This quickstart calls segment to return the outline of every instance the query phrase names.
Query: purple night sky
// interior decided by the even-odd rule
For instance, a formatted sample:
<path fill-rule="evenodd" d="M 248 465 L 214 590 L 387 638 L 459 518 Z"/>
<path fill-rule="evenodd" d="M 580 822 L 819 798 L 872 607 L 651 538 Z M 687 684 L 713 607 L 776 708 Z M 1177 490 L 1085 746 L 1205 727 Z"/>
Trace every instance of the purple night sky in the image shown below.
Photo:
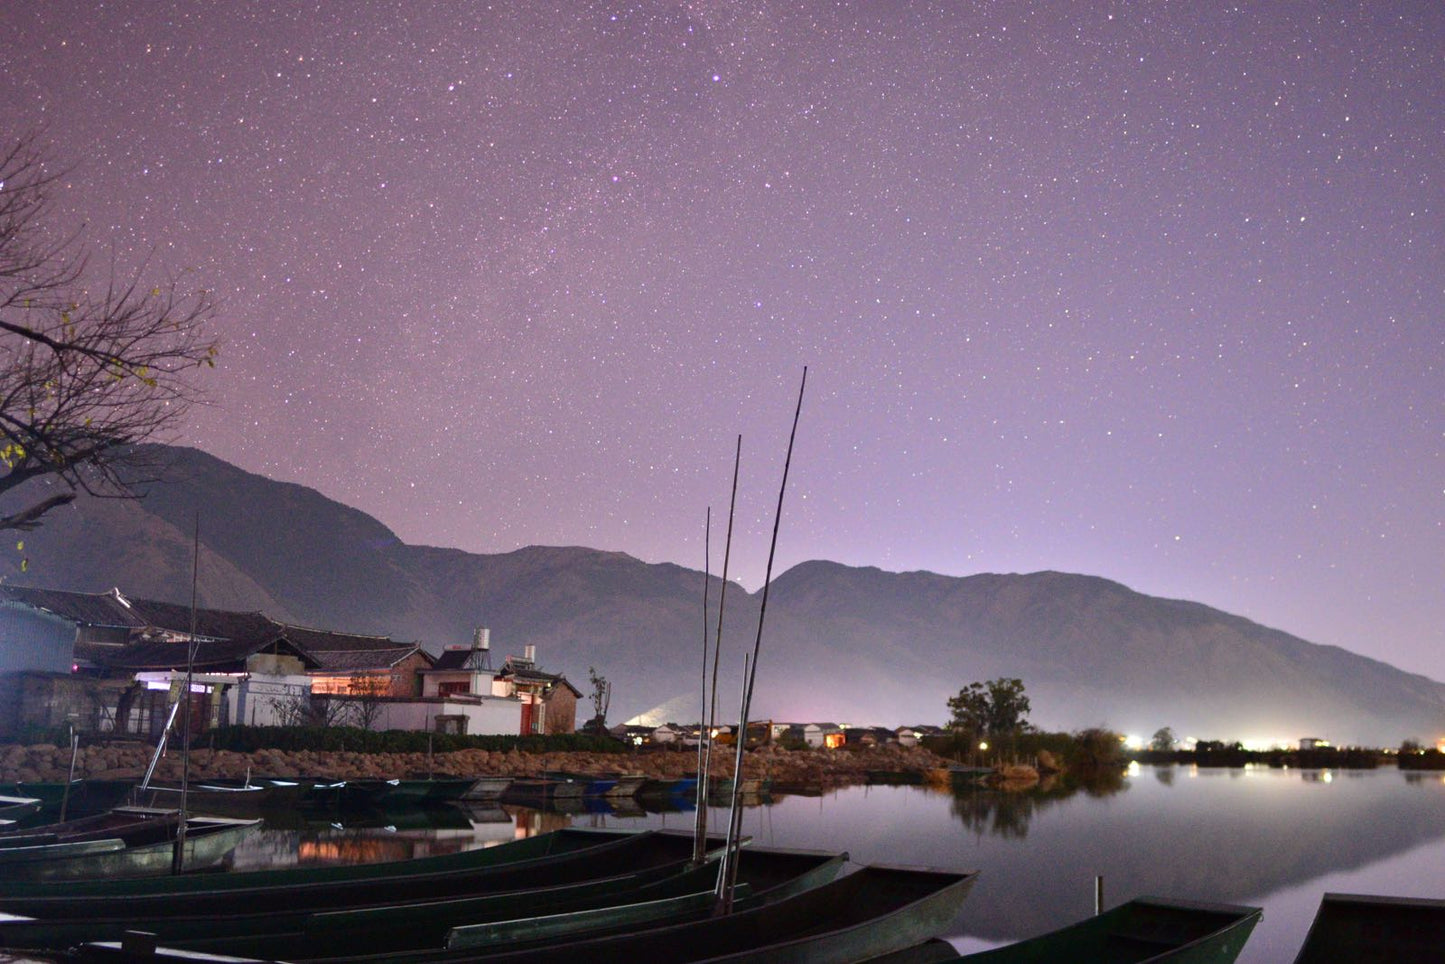
<path fill-rule="evenodd" d="M 84 223 L 98 262 L 187 271 L 223 299 L 221 367 L 203 380 L 212 400 L 181 439 L 255 472 L 307 485 L 376 516 L 407 541 L 496 553 L 529 544 L 581 544 L 701 568 L 704 509 L 725 514 L 735 435 L 744 437 L 734 574 L 754 589 L 762 580 L 789 422 L 803 365 L 810 374 L 774 573 L 808 558 L 955 574 L 1055 569 L 1104 575 L 1151 594 L 1189 598 L 1445 680 L 1445 4 L 1417 3 L 621 3 L 77 3 L 9 3 L 0 15 L 0 122 L 9 136 L 40 127 L 70 176 L 59 198 L 60 228 Z"/>

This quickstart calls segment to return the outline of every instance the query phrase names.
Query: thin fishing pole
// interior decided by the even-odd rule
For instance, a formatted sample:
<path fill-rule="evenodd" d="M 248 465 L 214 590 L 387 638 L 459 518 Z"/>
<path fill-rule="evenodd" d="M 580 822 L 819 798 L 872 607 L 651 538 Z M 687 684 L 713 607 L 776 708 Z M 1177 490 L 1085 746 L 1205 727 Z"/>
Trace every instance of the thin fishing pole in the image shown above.
<path fill-rule="evenodd" d="M 757 630 L 750 668 L 747 674 L 740 727 L 742 736 L 737 757 L 737 767 L 731 799 L 730 830 L 735 825 L 740 828 L 739 800 L 740 796 L 742 756 L 742 746 L 745 740 L 758 664 L 766 610 L 787 482 L 806 385 L 807 367 L 804 366 L 781 481 L 761 600 Z M 735 863 L 730 867 L 734 880 L 729 880 L 728 889 L 730 893 L 735 881 L 736 867 Z"/>
<path fill-rule="evenodd" d="M 707 696 L 707 678 L 710 622 L 708 605 L 710 576 L 710 505 L 706 512 L 705 531 L 703 617 L 700 705 L 700 715 L 704 712 Z M 698 788 L 699 794 L 695 814 L 693 863 L 701 863 L 705 853 L 704 843 L 706 828 L 705 801 L 701 796 L 702 781 L 701 776 L 705 765 L 704 748 L 700 727 L 698 750 Z M 701 723 L 706 724 L 705 718 Z"/>
<path fill-rule="evenodd" d="M 712 747 L 712 730 L 716 723 L 719 662 L 730 561 L 730 554 L 734 523 L 736 497 L 738 485 L 742 436 L 738 435 L 736 442 L 734 470 L 732 485 L 717 620 L 716 639 L 714 643 L 710 709 L 699 740 L 706 739 L 706 750 L 703 767 L 698 774 L 698 810 L 705 813 L 707 806 L 707 795 Z M 705 838 L 707 816 L 703 815 L 701 826 Z"/>

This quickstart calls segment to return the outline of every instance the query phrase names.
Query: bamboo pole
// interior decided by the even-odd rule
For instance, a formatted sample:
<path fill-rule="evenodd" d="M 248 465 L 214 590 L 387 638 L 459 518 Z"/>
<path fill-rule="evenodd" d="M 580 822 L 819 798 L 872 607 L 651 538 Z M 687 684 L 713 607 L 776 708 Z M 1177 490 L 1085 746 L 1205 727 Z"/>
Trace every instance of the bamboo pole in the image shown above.
<path fill-rule="evenodd" d="M 710 621 L 709 612 L 711 509 L 708 505 L 705 516 L 703 622 L 700 701 L 700 729 L 697 753 L 698 783 L 701 789 L 703 769 L 705 765 L 704 746 L 701 731 L 706 726 L 705 711 L 707 696 L 707 679 Z M 693 864 L 700 864 L 705 854 L 706 813 L 704 800 L 700 795 L 695 810 Z"/>
<path fill-rule="evenodd" d="M 700 747 L 705 741 L 706 751 L 703 755 L 703 764 L 698 773 L 697 800 L 697 812 L 702 815 L 699 822 L 696 847 L 705 850 L 707 797 L 712 743 L 711 731 L 716 722 L 718 673 L 723 627 L 723 620 L 730 562 L 730 556 L 739 473 L 742 436 L 738 435 L 736 443 L 735 459 L 722 573 L 713 657 L 710 708 L 701 726 Z M 702 854 L 695 851 L 699 861 Z"/>
<path fill-rule="evenodd" d="M 806 385 L 807 367 L 804 366 L 781 480 L 769 553 L 766 568 L 757 628 L 750 669 L 745 670 L 746 679 L 741 717 L 739 725 L 739 738 L 734 781 L 731 797 L 729 840 L 735 837 L 734 828 L 740 832 L 741 817 L 740 797 L 743 757 L 766 611 L 787 482 Z M 729 867 L 730 872 L 726 887 L 724 910 L 730 910 L 736 882 L 736 860 Z"/>

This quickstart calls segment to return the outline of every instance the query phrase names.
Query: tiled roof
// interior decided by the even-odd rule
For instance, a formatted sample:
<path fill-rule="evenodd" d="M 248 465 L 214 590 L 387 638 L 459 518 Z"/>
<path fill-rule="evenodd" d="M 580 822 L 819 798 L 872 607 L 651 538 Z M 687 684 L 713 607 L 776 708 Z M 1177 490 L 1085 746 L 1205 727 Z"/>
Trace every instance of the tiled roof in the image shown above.
<path fill-rule="evenodd" d="M 471 664 L 474 656 L 478 651 L 469 649 L 456 649 L 444 651 L 436 657 L 433 669 L 441 670 L 470 670 L 474 668 Z M 486 651 L 480 651 L 483 655 Z"/>
<path fill-rule="evenodd" d="M 139 628 L 145 625 L 145 620 L 114 593 L 81 593 L 58 590 L 38 589 L 0 584 L 0 597 L 42 609 L 82 625 Z"/>
<path fill-rule="evenodd" d="M 196 634 L 218 638 L 242 638 L 263 635 L 281 626 L 260 612 L 238 612 L 209 609 L 196 609 Z M 150 600 L 131 600 L 134 611 L 140 615 L 150 627 L 189 634 L 191 625 L 191 611 L 189 606 Z"/>
<path fill-rule="evenodd" d="M 422 651 L 416 646 L 393 646 L 390 651 L 377 649 L 361 650 L 306 650 L 318 663 L 318 670 L 322 672 L 343 672 L 392 668 L 413 654 Z"/>
<path fill-rule="evenodd" d="M 199 643 L 195 665 L 213 667 L 243 663 L 247 656 L 275 647 L 300 655 L 310 668 L 336 672 L 389 669 L 419 651 L 432 660 L 417 643 L 402 643 L 385 636 L 344 633 L 285 624 L 257 612 L 196 609 L 195 622 Z M 35 607 L 89 627 L 114 627 L 134 633 L 147 628 L 188 635 L 193 620 L 189 606 L 150 600 L 128 600 L 118 591 L 93 594 L 0 585 L 0 597 Z M 84 657 L 117 669 L 179 668 L 186 665 L 186 643 L 143 639 L 120 646 L 85 647 Z"/>
<path fill-rule="evenodd" d="M 349 651 L 388 650 L 403 646 L 416 649 L 415 644 L 401 643 L 386 636 L 365 635 L 342 633 L 283 624 L 273 624 L 279 627 L 286 637 L 303 648 L 314 651 Z"/>
<path fill-rule="evenodd" d="M 130 670 L 154 670 L 181 669 L 187 665 L 189 645 L 185 642 L 144 641 L 132 644 L 104 656 L 104 663 L 111 668 Z M 213 640 L 201 639 L 196 642 L 193 664 L 196 669 L 223 671 L 244 667 L 246 658 L 268 647 L 270 642 L 259 643 L 255 640 Z M 288 654 L 297 656 L 314 669 L 318 661 L 282 640 L 278 643 Z"/>

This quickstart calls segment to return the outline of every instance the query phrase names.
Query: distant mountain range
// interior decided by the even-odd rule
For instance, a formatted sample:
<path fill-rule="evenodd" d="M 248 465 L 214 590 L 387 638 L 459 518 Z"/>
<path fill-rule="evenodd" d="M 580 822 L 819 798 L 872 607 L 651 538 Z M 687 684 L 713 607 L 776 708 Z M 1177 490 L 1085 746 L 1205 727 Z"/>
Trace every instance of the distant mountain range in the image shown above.
<path fill-rule="evenodd" d="M 947 698 L 969 682 L 1007 676 L 1024 680 L 1038 726 L 1068 729 L 1100 724 L 1147 736 L 1160 726 L 1205 739 L 1300 738 L 1392 745 L 1407 737 L 1433 740 L 1445 726 L 1445 685 L 1336 647 L 1318 645 L 1193 602 L 1148 597 L 1104 578 L 1055 572 L 952 577 L 923 572 L 895 573 L 818 561 L 799 565 L 772 580 L 754 714 L 781 720 L 897 724 L 945 723 Z M 307 488 L 254 475 L 195 449 L 167 448 L 165 477 L 137 501 L 84 498 L 51 514 L 42 528 L 24 535 L 28 571 L 20 572 L 13 551 L 3 560 L 11 583 L 83 591 L 117 588 L 130 595 L 186 603 L 190 598 L 193 530 L 200 521 L 199 602 L 211 608 L 255 609 L 292 623 L 421 641 L 431 651 L 468 642 L 476 626 L 489 626 L 496 659 L 535 644 L 539 663 L 588 691 L 589 666 L 613 682 L 611 723 L 640 714 L 683 722 L 699 718 L 703 573 L 586 548 L 530 547 L 494 556 L 405 544 L 380 522 Z M 728 586 L 720 706 L 723 717 L 736 718 L 743 653 L 754 645 L 760 595 Z M 722 583 L 714 577 L 709 595 L 715 606 Z"/>

